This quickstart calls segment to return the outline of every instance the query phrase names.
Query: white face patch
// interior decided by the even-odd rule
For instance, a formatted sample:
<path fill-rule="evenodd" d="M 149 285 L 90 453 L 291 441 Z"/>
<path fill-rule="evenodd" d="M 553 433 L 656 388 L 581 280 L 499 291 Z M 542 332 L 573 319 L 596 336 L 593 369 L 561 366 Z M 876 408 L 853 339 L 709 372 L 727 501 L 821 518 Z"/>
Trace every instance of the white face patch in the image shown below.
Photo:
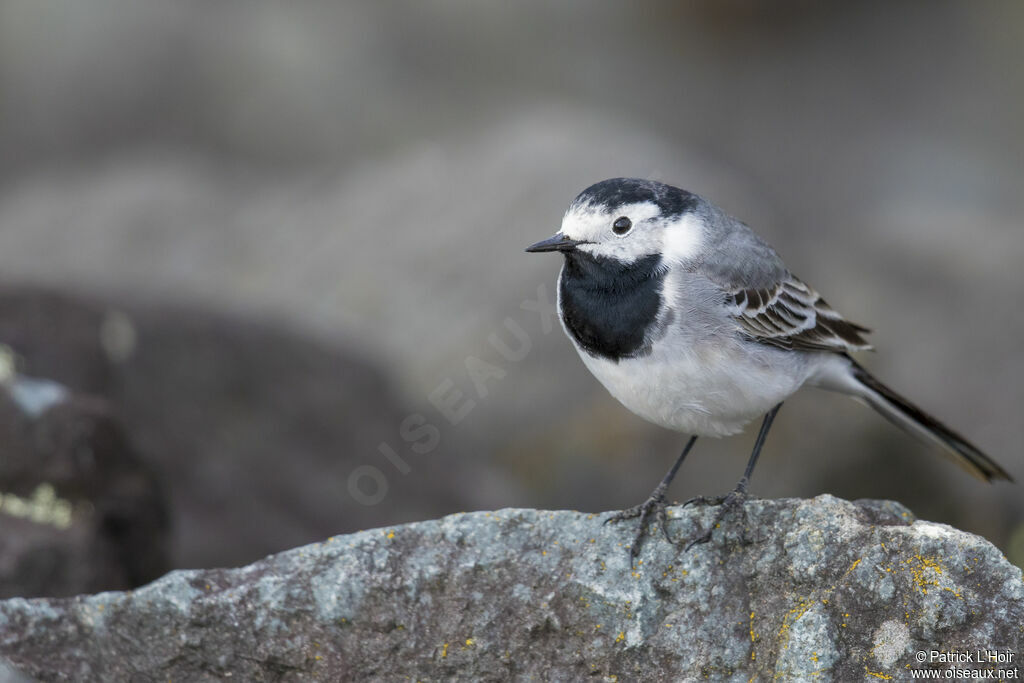
<path fill-rule="evenodd" d="M 666 220 L 662 218 L 660 208 L 654 202 L 641 202 L 617 207 L 610 210 L 604 207 L 588 204 L 570 207 L 563 218 L 560 233 L 571 239 L 591 243 L 578 246 L 580 251 L 629 263 L 654 254 L 665 254 L 667 261 L 683 261 L 692 257 L 698 250 L 702 242 L 701 220 L 689 213 L 678 218 Z M 612 225 L 619 217 L 627 217 L 633 224 L 632 230 L 623 235 L 613 233 Z"/>
<path fill-rule="evenodd" d="M 571 239 L 591 242 L 577 248 L 594 255 L 612 258 L 628 263 L 660 251 L 661 241 L 659 234 L 661 230 L 660 208 L 652 202 L 642 202 L 617 207 L 612 210 L 588 204 L 570 207 L 563 219 L 560 232 Z M 616 235 L 612 229 L 613 222 L 620 217 L 626 217 L 632 222 L 633 228 L 624 235 Z"/>
<path fill-rule="evenodd" d="M 688 213 L 675 220 L 666 224 L 663 233 L 662 252 L 667 262 L 683 263 L 695 257 L 701 248 L 703 241 L 703 227 L 701 219 L 696 214 Z"/>

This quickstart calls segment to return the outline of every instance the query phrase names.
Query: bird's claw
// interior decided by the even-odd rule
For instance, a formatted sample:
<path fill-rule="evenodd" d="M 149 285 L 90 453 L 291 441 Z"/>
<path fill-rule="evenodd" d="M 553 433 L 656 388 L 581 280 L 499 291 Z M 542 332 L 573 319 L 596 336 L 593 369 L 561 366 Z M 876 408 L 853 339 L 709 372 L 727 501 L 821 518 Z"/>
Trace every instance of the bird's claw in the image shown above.
<path fill-rule="evenodd" d="M 684 552 L 688 551 L 695 546 L 709 542 L 713 532 L 718 527 L 725 516 L 736 507 L 742 506 L 748 497 L 747 491 L 737 488 L 724 497 L 707 498 L 702 496 L 689 500 L 684 505 L 694 502 L 694 504 L 710 504 L 719 506 L 716 515 L 704 533 L 690 541 L 684 548 Z"/>
<path fill-rule="evenodd" d="M 679 545 L 669 534 L 667 528 L 668 517 L 666 510 L 668 504 L 663 494 L 653 495 L 641 504 L 621 511 L 612 515 L 605 520 L 604 524 L 636 518 L 640 518 L 634 539 L 629 549 L 631 563 L 639 556 L 643 541 L 653 521 L 657 520 L 667 541 L 674 545 Z M 702 505 L 717 506 L 718 509 L 711 523 L 704 532 L 685 545 L 682 552 L 687 552 L 695 546 L 706 543 L 711 540 L 714 529 L 718 528 L 726 515 L 734 509 L 742 506 L 749 496 L 744 489 L 737 488 L 725 496 L 706 497 L 700 496 L 689 499 L 683 505 Z"/>
<path fill-rule="evenodd" d="M 606 524 L 640 517 L 637 531 L 629 550 L 632 563 L 639 555 L 644 537 L 647 533 L 652 521 L 652 516 L 656 520 L 668 542 L 675 544 L 674 540 L 668 535 L 667 524 L 668 519 L 666 510 L 667 502 L 663 494 L 650 497 L 642 504 L 621 511 L 609 517 L 603 522 Z"/>

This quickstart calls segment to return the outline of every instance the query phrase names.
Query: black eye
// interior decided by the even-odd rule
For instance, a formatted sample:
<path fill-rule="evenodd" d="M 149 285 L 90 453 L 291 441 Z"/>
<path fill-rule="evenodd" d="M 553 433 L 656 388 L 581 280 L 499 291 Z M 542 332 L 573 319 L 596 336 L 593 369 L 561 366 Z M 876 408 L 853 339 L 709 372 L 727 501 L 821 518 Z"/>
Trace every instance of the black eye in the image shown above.
<path fill-rule="evenodd" d="M 624 235 L 632 228 L 632 222 L 628 217 L 622 216 L 615 220 L 613 224 L 613 232 L 618 235 Z"/>

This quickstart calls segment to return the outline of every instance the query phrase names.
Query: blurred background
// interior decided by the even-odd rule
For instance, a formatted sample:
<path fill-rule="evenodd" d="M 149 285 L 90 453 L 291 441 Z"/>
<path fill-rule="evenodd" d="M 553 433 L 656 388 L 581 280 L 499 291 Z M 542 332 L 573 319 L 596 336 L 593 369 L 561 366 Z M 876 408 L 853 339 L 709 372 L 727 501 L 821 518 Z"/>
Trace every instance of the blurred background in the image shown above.
<path fill-rule="evenodd" d="M 621 3 L 245 1 L 140 3 L 123 0 L 0 0 L 0 436 L 0 594 L 65 594 L 138 585 L 173 567 L 235 565 L 335 534 L 473 510 L 510 506 L 612 511 L 644 500 L 687 438 L 647 424 L 616 404 L 587 372 L 549 313 L 560 259 L 523 253 L 523 247 L 555 232 L 566 205 L 583 187 L 610 176 L 660 179 L 705 195 L 759 230 L 797 272 L 849 318 L 878 330 L 861 361 L 889 383 L 965 434 L 1022 480 L 1020 409 L 1024 406 L 1024 5 L 1013 2 L 816 3 L 809 0 Z M 979 483 L 860 405 L 841 397 L 807 391 L 786 402 L 750 486 L 757 497 L 893 498 L 925 518 L 984 535 L 1024 565 L 1024 503 L 1017 485 Z M 675 499 L 727 492 L 742 472 L 756 428 L 739 437 L 700 441 L 670 492 Z"/>

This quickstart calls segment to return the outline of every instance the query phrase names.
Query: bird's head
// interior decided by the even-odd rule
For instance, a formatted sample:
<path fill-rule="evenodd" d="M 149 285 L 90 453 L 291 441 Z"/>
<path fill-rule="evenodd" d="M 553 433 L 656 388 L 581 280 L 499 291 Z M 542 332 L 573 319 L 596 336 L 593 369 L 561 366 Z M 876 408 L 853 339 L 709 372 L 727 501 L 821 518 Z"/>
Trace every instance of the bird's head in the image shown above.
<path fill-rule="evenodd" d="M 560 231 L 552 237 L 527 247 L 528 252 L 560 251 L 567 255 L 611 259 L 626 265 L 659 254 L 664 262 L 686 262 L 694 257 L 704 242 L 704 222 L 696 210 L 702 200 L 698 196 L 678 188 L 654 181 L 626 178 L 616 178 L 599 182 L 587 188 L 577 196 L 564 215 Z"/>

